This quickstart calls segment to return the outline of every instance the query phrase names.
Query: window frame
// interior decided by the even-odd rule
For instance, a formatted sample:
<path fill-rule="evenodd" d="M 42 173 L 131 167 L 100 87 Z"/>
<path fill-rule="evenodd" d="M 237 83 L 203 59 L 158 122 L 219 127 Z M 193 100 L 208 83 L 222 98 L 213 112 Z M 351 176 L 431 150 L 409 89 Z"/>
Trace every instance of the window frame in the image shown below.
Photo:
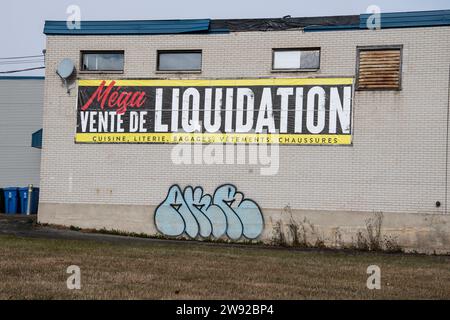
<path fill-rule="evenodd" d="M 321 47 L 290 47 L 288 48 L 272 48 L 272 60 L 271 71 L 274 72 L 316 72 L 320 70 L 321 66 Z M 311 51 L 319 51 L 319 63 L 318 68 L 275 68 L 275 53 L 278 51 Z"/>
<path fill-rule="evenodd" d="M 124 73 L 125 69 L 125 50 L 80 50 L 80 73 L 111 73 L 120 74 Z M 122 54 L 123 56 L 123 65 L 122 70 L 88 70 L 84 69 L 84 55 L 87 54 L 103 54 L 101 53 L 106 54 Z"/>
<path fill-rule="evenodd" d="M 403 47 L 402 43 L 397 45 L 380 45 L 358 46 L 356 48 L 356 60 L 355 83 L 355 91 L 402 91 L 402 78 L 403 62 Z M 359 78 L 360 56 L 360 52 L 365 50 L 369 51 L 386 50 L 400 50 L 399 77 L 399 81 L 398 88 L 359 88 Z"/>
<path fill-rule="evenodd" d="M 156 55 L 157 55 L 156 60 L 156 70 L 155 68 L 156 73 L 201 73 L 203 69 L 203 50 L 201 49 L 172 49 L 168 50 L 157 50 Z M 163 70 L 159 69 L 160 65 L 160 54 L 169 54 L 171 53 L 200 53 L 200 69 L 187 69 L 167 70 Z"/>

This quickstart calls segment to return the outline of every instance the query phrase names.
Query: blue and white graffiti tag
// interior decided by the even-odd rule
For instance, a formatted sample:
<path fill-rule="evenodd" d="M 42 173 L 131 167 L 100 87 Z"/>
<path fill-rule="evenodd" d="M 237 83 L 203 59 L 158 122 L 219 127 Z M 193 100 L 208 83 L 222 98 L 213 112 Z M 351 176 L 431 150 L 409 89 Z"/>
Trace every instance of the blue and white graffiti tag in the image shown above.
<path fill-rule="evenodd" d="M 183 193 L 178 185 L 173 185 L 169 190 L 166 199 L 155 209 L 155 224 L 158 231 L 167 236 L 180 236 L 184 234 L 191 238 L 218 238 L 225 236 L 233 240 L 239 240 L 242 236 L 248 239 L 255 239 L 262 233 L 264 226 L 264 222 L 261 210 L 254 200 L 244 198 L 243 194 L 237 191 L 236 187 L 230 184 L 226 184 L 218 187 L 215 191 L 213 196 L 204 193 L 201 187 L 192 188 L 191 186 L 186 187 Z"/>

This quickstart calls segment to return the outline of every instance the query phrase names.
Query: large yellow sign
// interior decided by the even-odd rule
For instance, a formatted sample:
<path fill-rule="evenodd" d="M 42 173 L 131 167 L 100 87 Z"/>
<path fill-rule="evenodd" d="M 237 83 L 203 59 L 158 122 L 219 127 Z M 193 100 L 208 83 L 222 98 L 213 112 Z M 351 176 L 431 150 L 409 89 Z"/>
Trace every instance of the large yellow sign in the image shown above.
<path fill-rule="evenodd" d="M 79 80 L 76 143 L 187 143 L 276 144 L 297 145 L 346 145 L 351 144 L 353 78 L 316 78 L 310 79 L 273 78 L 267 79 L 178 80 Z"/>

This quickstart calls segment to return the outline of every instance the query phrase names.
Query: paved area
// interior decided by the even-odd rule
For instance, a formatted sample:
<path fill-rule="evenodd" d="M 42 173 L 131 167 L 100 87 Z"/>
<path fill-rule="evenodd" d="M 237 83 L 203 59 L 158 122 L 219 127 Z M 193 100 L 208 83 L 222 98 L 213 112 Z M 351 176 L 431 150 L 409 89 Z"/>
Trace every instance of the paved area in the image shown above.
<path fill-rule="evenodd" d="M 59 239 L 74 240 L 88 240 L 111 243 L 147 243 L 151 242 L 170 243 L 176 243 L 182 245 L 189 245 L 194 242 L 199 245 L 210 246 L 243 247 L 248 247 L 248 244 L 237 244 L 214 242 L 177 240 L 152 238 L 144 238 L 91 232 L 71 230 L 67 228 L 61 228 L 53 226 L 45 226 L 37 224 L 37 215 L 26 216 L 22 215 L 12 215 L 0 214 L 0 235 L 12 235 L 20 237 L 33 238 Z M 255 248 L 282 250 L 293 250 L 293 248 L 286 248 L 263 245 L 250 245 Z"/>
<path fill-rule="evenodd" d="M 21 215 L 10 215 L 0 214 L 0 235 L 13 235 L 21 237 L 47 238 L 54 239 L 83 240 L 90 240 L 110 242 L 137 242 L 160 241 L 168 241 L 173 242 L 177 240 L 156 239 L 132 237 L 87 232 L 83 232 L 72 230 L 65 228 L 60 228 L 48 226 L 43 226 L 36 223 L 37 217 L 36 215 L 25 216 Z"/>

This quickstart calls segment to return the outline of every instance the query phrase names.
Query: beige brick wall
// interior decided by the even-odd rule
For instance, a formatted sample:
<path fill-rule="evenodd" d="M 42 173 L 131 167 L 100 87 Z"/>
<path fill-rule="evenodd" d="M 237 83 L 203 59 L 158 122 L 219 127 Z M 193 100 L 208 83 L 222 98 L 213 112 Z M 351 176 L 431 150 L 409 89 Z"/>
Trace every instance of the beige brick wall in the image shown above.
<path fill-rule="evenodd" d="M 398 213 L 443 214 L 445 206 L 447 112 L 450 56 L 450 27 L 422 28 L 306 33 L 300 31 L 252 32 L 206 35 L 124 36 L 47 36 L 44 130 L 41 177 L 41 202 L 51 204 L 92 204 L 157 205 L 164 199 L 171 184 L 201 186 L 211 193 L 219 185 L 230 182 L 264 208 L 279 209 L 289 204 L 293 209 Z M 78 74 L 78 78 L 187 78 L 288 77 L 304 77 L 355 76 L 356 47 L 366 45 L 403 45 L 402 91 L 356 92 L 353 104 L 353 146 L 281 146 L 279 175 L 261 177 L 258 166 L 238 165 L 173 165 L 170 157 L 172 145 L 93 145 L 73 144 L 76 125 L 76 88 L 68 95 L 55 71 L 58 61 L 67 57 L 79 64 L 80 50 L 116 49 L 125 50 L 125 70 L 123 74 L 106 75 Z M 321 47 L 321 71 L 310 73 L 271 73 L 272 47 Z M 203 73 L 178 75 L 156 73 L 156 51 L 163 49 L 203 49 Z M 441 201 L 442 207 L 436 208 L 435 201 Z"/>

